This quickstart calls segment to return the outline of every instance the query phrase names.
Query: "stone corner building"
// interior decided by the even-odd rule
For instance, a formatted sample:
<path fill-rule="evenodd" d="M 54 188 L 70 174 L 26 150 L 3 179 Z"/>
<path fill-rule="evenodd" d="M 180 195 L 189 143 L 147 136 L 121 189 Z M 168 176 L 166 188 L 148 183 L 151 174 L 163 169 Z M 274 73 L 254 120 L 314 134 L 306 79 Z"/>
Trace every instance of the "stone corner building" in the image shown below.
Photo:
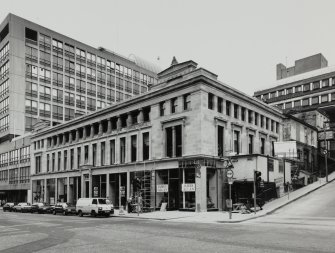
<path fill-rule="evenodd" d="M 278 159 L 274 157 L 273 143 L 282 140 L 282 122 L 284 117 L 280 109 L 274 108 L 227 85 L 218 81 L 216 75 L 202 68 L 197 68 L 197 63 L 190 61 L 178 63 L 175 59 L 169 68 L 158 74 L 158 82 L 147 93 L 57 126 L 37 132 L 33 137 L 31 178 L 32 200 L 50 202 L 61 201 L 74 202 L 81 197 L 109 197 L 116 207 L 126 204 L 127 199 L 134 194 L 132 181 L 136 176 L 141 179 L 144 208 L 158 209 L 166 201 L 168 210 L 194 210 L 198 211 L 221 210 L 225 208 L 226 190 L 227 184 L 221 158 L 227 155 L 234 155 L 235 178 L 251 182 L 254 169 L 264 170 L 264 177 L 269 183 L 284 175 L 285 182 L 290 179 L 290 166 L 286 165 L 286 172 L 279 168 Z M 270 171 L 266 169 L 266 163 L 270 158 L 274 161 Z"/>

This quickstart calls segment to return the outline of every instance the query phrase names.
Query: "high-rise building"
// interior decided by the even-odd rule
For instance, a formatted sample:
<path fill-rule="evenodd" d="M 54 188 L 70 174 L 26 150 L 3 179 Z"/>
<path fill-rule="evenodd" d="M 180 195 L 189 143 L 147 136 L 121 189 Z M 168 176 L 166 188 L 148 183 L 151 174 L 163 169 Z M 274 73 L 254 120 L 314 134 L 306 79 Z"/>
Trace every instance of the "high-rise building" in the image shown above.
<path fill-rule="evenodd" d="M 20 181 L 10 180 L 11 170 L 10 161 L 11 151 L 21 149 L 11 144 L 11 140 L 16 137 L 22 136 L 32 131 L 35 126 L 39 127 L 47 125 L 53 126 L 130 98 L 135 95 L 143 94 L 153 85 L 157 82 L 158 67 L 143 60 L 133 55 L 127 58 L 101 47 L 95 48 L 12 14 L 9 14 L 0 25 L 0 153 L 0 157 L 8 157 L 1 165 L 1 171 L 10 170 L 2 175 L 10 175 L 0 182 L 0 191 L 6 189 L 21 190 L 21 186 L 1 187 L 9 183 L 20 184 Z M 30 145 L 26 140 L 25 145 Z M 22 200 L 21 196 L 16 200 Z M 18 164 L 22 163 L 19 158 Z M 26 186 L 22 187 L 27 190 Z"/>

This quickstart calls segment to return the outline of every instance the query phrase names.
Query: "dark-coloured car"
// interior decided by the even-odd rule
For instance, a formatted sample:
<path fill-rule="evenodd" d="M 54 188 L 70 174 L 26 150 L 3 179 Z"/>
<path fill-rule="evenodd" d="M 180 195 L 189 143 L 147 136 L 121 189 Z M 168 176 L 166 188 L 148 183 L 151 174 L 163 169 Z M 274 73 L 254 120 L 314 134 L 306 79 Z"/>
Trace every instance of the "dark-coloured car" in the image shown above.
<path fill-rule="evenodd" d="M 15 203 L 11 202 L 6 203 L 3 207 L 3 212 L 9 211 L 10 212 L 14 211 L 13 210 L 14 205 L 15 207 Z"/>
<path fill-rule="evenodd" d="M 45 203 L 34 203 L 31 208 L 31 213 L 36 213 L 34 212 L 41 214 L 46 213 L 50 213 L 51 211 L 51 206 Z"/>
<path fill-rule="evenodd" d="M 20 204 L 14 206 L 13 209 L 14 212 L 30 212 L 31 208 L 31 204 L 26 202 L 23 202 L 19 203 Z"/>
<path fill-rule="evenodd" d="M 76 206 L 69 203 L 57 203 L 54 208 L 53 213 L 55 216 L 58 213 L 62 213 L 64 215 L 72 214 L 76 214 Z"/>

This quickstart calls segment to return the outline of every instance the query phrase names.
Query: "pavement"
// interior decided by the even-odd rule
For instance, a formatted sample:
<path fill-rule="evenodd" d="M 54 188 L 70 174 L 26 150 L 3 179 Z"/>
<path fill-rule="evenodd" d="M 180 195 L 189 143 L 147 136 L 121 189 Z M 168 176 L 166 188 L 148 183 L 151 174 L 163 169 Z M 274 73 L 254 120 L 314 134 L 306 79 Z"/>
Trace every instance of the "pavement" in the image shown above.
<path fill-rule="evenodd" d="M 119 210 L 115 210 L 115 216 L 125 218 L 149 219 L 154 220 L 169 220 L 177 222 L 185 222 L 208 223 L 238 223 L 254 219 L 268 215 L 273 213 L 279 209 L 309 194 L 331 182 L 335 179 L 335 172 L 328 175 L 328 183 L 326 182 L 326 178 L 321 178 L 317 181 L 304 187 L 294 191 L 280 198 L 271 201 L 267 203 L 263 206 L 263 210 L 260 210 L 255 213 L 246 214 L 236 213 L 232 213 L 232 219 L 229 219 L 229 212 L 225 211 L 207 212 L 196 212 L 174 211 L 163 211 L 165 212 L 158 211 L 138 214 L 134 213 L 128 213 L 125 211 L 120 215 Z"/>

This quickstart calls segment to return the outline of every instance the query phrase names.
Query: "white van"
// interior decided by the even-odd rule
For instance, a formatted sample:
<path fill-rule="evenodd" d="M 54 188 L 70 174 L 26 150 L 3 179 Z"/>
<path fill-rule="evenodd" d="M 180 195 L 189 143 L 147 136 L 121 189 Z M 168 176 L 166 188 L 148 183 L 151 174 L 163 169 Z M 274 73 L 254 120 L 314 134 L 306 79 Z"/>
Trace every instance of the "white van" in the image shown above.
<path fill-rule="evenodd" d="M 110 214 L 114 214 L 114 209 L 113 205 L 108 199 L 104 198 L 79 198 L 77 202 L 76 207 L 76 211 L 81 218 L 84 214 L 89 214 L 93 216 L 102 215 L 103 215 L 109 218 Z"/>

